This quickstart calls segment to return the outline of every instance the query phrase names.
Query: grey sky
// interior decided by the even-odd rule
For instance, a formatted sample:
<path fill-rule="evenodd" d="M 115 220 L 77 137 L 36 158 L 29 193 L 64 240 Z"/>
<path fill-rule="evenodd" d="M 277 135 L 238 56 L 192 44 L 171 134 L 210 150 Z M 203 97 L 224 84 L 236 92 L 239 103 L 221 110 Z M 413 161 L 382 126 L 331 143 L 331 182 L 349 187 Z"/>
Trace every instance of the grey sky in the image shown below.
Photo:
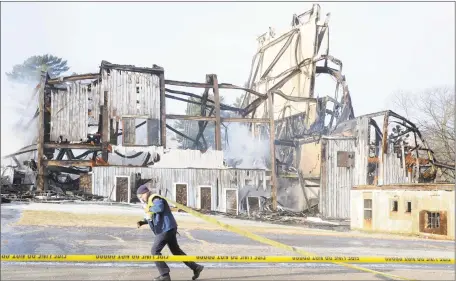
<path fill-rule="evenodd" d="M 217 73 L 220 82 L 242 85 L 247 80 L 251 61 L 257 47 L 257 36 L 267 31 L 269 26 L 285 29 L 290 25 L 293 13 L 301 13 L 311 8 L 312 3 L 1 3 L 1 56 L 2 82 L 6 81 L 4 72 L 32 55 L 50 53 L 67 59 L 72 71 L 80 73 L 97 71 L 102 59 L 115 63 L 143 66 L 162 65 L 167 79 L 203 82 L 206 73 Z M 388 96 L 399 90 L 414 90 L 443 85 L 454 86 L 454 49 L 454 3 L 320 3 L 323 15 L 330 12 L 330 53 L 343 61 L 345 74 L 352 96 L 356 116 L 386 108 Z M 321 96 L 333 93 L 334 83 L 329 79 L 321 79 L 317 94 Z M 183 103 L 168 104 L 168 112 L 175 112 L 184 109 Z M 2 84 L 2 112 L 8 105 L 4 100 L 4 88 Z M 228 102 L 234 102 L 234 96 L 225 96 Z"/>

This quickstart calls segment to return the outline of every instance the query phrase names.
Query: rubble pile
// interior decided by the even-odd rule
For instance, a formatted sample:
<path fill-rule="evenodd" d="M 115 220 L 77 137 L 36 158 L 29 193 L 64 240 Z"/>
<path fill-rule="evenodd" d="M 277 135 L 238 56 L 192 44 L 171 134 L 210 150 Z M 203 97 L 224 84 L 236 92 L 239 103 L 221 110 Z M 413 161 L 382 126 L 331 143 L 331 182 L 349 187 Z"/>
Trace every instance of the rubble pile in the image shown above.
<path fill-rule="evenodd" d="M 68 189 L 63 189 L 59 187 L 54 185 L 50 185 L 47 191 L 41 192 L 36 191 L 33 185 L 18 185 L 6 184 L 2 185 L 1 192 L 1 203 L 20 202 L 31 202 L 54 201 L 101 201 L 106 199 L 101 196 L 96 196 L 74 188 Z"/>
<path fill-rule="evenodd" d="M 9 191 L 5 191 L 2 187 L 1 201 L 2 203 L 19 202 L 27 202 L 60 201 L 102 201 L 106 199 L 101 196 L 97 196 L 90 194 L 85 193 L 81 191 L 67 191 L 64 193 L 58 192 L 51 190 L 44 192 L 40 192 L 28 191 L 22 192 L 19 190 Z"/>

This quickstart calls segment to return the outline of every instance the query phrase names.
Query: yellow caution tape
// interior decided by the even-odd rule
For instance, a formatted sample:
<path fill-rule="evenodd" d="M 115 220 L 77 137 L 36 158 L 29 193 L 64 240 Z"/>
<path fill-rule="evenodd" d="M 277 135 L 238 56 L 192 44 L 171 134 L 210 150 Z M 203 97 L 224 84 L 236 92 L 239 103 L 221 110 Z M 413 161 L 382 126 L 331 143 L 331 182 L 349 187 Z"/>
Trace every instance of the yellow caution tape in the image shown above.
<path fill-rule="evenodd" d="M 242 229 L 223 223 L 212 217 L 207 216 L 199 213 L 185 206 L 167 198 L 160 196 L 180 209 L 192 215 L 210 223 L 217 225 L 227 230 L 238 234 L 251 239 L 258 242 L 272 246 L 277 248 L 286 250 L 300 254 L 304 256 L 316 256 L 316 255 L 276 241 L 272 240 Z M 345 267 L 353 269 L 371 273 L 375 275 L 381 275 L 390 278 L 400 280 L 414 280 L 407 278 L 387 273 L 385 273 L 365 268 L 344 262 L 332 262 L 335 264 L 341 265 Z"/>
<path fill-rule="evenodd" d="M 174 256 L 152 255 L 1 255 L 1 261 L 18 262 L 30 262 L 34 261 L 39 262 L 149 262 L 156 261 L 179 262 L 200 262 L 223 263 L 329 263 L 336 262 L 381 264 L 386 263 L 441 264 L 454 264 L 454 259 L 444 258 L 421 258 L 399 257 L 358 257 L 342 256 L 338 257 L 318 256 L 303 257 L 289 256 Z"/>

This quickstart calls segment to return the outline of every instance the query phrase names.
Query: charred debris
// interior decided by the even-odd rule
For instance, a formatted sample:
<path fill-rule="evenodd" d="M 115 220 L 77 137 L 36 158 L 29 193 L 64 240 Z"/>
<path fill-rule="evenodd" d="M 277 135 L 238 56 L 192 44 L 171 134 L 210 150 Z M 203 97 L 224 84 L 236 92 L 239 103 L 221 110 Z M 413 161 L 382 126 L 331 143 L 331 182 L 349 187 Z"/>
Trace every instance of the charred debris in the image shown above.
<path fill-rule="evenodd" d="M 143 158 L 133 166 L 153 168 L 161 159 L 161 155 L 144 150 L 128 156 L 114 148 L 118 145 L 134 147 L 167 147 L 167 131 L 187 139 L 187 149 L 199 150 L 202 154 L 209 149 L 223 150 L 222 128 L 224 124 L 237 123 L 245 125 L 254 137 L 269 142 L 267 169 L 270 176 L 266 192 L 252 190 L 239 196 L 239 207 L 233 214 L 226 211 L 225 215 L 273 221 L 302 223 L 306 216 L 318 217 L 323 203 L 319 187 L 325 184 L 323 177 L 326 150 L 321 145 L 323 140 L 360 139 L 360 120 L 367 120 L 369 153 L 360 160 L 349 153 L 336 153 L 338 167 L 354 167 L 357 160 L 366 164 L 365 184 L 386 184 L 384 155 L 390 152 L 395 154 L 405 172 L 406 182 L 438 182 L 447 169 L 454 169 L 454 165 L 439 162 L 416 126 L 405 118 L 389 110 L 356 117 L 346 79 L 342 72 L 342 61 L 329 54 L 329 13 L 322 21 L 319 5 L 314 5 L 311 10 L 299 15 L 293 15 L 291 29 L 278 35 L 271 29 L 258 38 L 258 49 L 252 61 L 251 70 L 246 87 L 219 82 L 216 74 L 207 74 L 203 82 L 189 82 L 165 79 L 165 69 L 155 65 L 150 68 L 114 64 L 102 60 L 99 72 L 66 77 L 52 78 L 45 72 L 35 90 L 39 95 L 38 109 L 32 121 L 38 128 L 38 135 L 30 139 L 30 145 L 2 158 L 11 160 L 12 164 L 2 168 L 2 200 L 53 201 L 71 200 L 94 201 L 107 201 L 106 198 L 92 194 L 91 172 L 93 167 L 108 166 L 122 166 L 123 162 L 115 163 L 113 155 L 122 159 Z M 166 102 L 172 100 L 184 102 L 198 107 L 198 114 L 191 115 L 166 114 Z M 317 78 L 321 75 L 329 75 L 335 79 L 334 95 L 319 96 Z M 220 91 L 235 90 L 242 94 L 243 100 L 238 107 L 221 102 Z M 197 133 L 189 134 L 170 125 L 169 120 L 194 121 L 198 123 Z M 210 148 L 204 133 L 210 122 L 214 123 L 214 145 Z M 135 131 L 144 126 L 148 129 L 146 142 L 138 146 Z M 119 94 L 114 90 L 121 79 L 129 85 Z M 242 160 L 225 155 L 227 165 L 234 166 Z M 139 177 L 132 185 L 136 187 L 143 183 Z M 156 79 L 157 87 L 151 87 L 152 79 Z M 191 89 L 202 90 L 201 94 L 192 93 Z M 141 116 L 144 122 L 133 122 Z M 204 213 L 215 213 L 201 208 Z"/>

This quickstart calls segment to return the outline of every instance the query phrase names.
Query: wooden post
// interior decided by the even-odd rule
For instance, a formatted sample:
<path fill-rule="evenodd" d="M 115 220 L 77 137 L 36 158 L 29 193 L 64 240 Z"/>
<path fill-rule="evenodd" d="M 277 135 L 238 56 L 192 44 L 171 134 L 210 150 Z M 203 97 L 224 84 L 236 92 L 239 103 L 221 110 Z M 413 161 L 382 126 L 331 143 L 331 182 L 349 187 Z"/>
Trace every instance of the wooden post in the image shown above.
<path fill-rule="evenodd" d="M 404 141 L 402 141 L 401 144 L 401 153 L 402 161 L 402 165 L 404 176 L 406 179 L 407 177 L 407 171 L 405 155 Z"/>
<path fill-rule="evenodd" d="M 271 164 L 271 190 L 272 206 L 274 211 L 277 211 L 277 193 L 276 170 L 275 147 L 274 141 L 275 143 L 275 126 L 274 121 L 273 98 L 273 94 L 270 92 L 268 92 L 268 107 L 270 122 L 270 127 L 269 125 L 270 131 L 270 142 Z"/>
<path fill-rule="evenodd" d="M 102 111 L 102 157 L 103 161 L 108 162 L 108 145 L 110 140 L 109 131 L 109 120 L 108 99 L 108 91 L 104 91 L 104 101 Z"/>
<path fill-rule="evenodd" d="M 416 172 L 415 177 L 416 183 L 419 183 L 420 173 L 420 166 L 419 159 L 417 156 L 416 161 Z"/>
<path fill-rule="evenodd" d="M 38 172 L 36 185 L 38 191 L 45 191 L 46 187 L 45 186 L 45 173 L 46 169 L 44 161 L 44 140 L 45 126 L 44 122 L 45 98 L 45 88 L 47 77 L 47 73 L 42 70 L 41 76 L 41 80 L 39 92 L 39 96 L 38 105 L 39 109 L 38 122 L 38 131 L 37 154 L 37 160 Z"/>
<path fill-rule="evenodd" d="M 385 173 L 385 156 L 387 152 L 388 146 L 387 140 L 388 138 L 388 134 L 389 116 L 389 112 L 386 112 L 384 116 L 383 126 L 382 139 L 382 146 L 380 152 L 381 154 L 379 158 L 380 163 L 379 168 L 379 172 L 378 181 L 379 185 L 384 185 L 385 183 L 385 177 L 384 179 Z"/>
<path fill-rule="evenodd" d="M 213 88 L 214 95 L 215 109 L 215 139 L 216 150 L 222 150 L 221 134 L 221 130 L 220 103 L 220 99 L 217 75 L 213 74 L 212 73 L 211 77 Z"/>
<path fill-rule="evenodd" d="M 417 141 L 417 135 L 415 131 L 414 133 L 415 147 L 417 148 L 415 149 L 416 155 L 416 166 L 415 168 L 416 172 L 415 177 L 416 183 L 419 183 L 419 176 L 420 172 L 419 161 L 419 149 Z"/>
<path fill-rule="evenodd" d="M 161 117 L 160 124 L 160 130 L 161 128 L 160 135 L 160 142 L 162 147 L 166 149 L 166 111 L 165 82 L 164 73 L 161 73 L 159 77 L 160 85 L 160 119 Z"/>

